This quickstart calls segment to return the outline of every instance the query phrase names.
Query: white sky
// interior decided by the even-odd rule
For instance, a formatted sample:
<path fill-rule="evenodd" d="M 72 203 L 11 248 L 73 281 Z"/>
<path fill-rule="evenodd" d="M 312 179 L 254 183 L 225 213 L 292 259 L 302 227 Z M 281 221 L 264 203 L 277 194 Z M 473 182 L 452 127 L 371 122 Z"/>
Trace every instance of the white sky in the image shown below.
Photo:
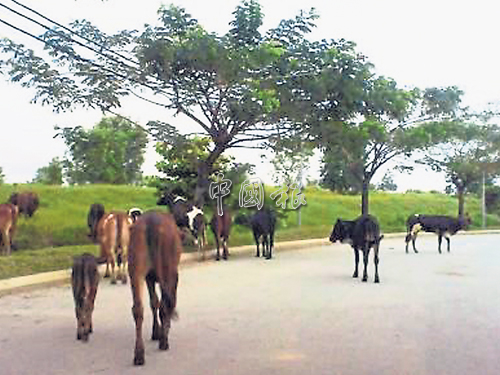
<path fill-rule="evenodd" d="M 500 75 L 496 74 L 500 61 L 500 55 L 498 47 L 500 3 L 488 0 L 465 1 L 439 0 L 406 1 L 402 0 L 329 0 L 289 1 L 260 0 L 265 16 L 262 32 L 277 25 L 281 19 L 294 17 L 300 10 L 315 7 L 320 17 L 317 28 L 309 38 L 316 39 L 344 38 L 357 43 L 357 50 L 367 56 L 375 66 L 377 74 L 393 77 L 403 87 L 421 87 L 456 85 L 465 92 L 465 104 L 484 108 L 488 102 L 498 102 L 500 97 Z M 63 155 L 66 149 L 61 139 L 53 139 L 55 126 L 92 126 L 101 119 L 101 112 L 79 111 L 55 115 L 50 107 L 28 104 L 34 93 L 17 85 L 0 80 L 0 112 L 2 120 L 1 131 L 0 163 L 8 182 L 26 182 L 33 178 L 37 169 L 48 164 L 53 157 Z M 112 33 L 122 29 L 142 29 L 143 23 L 156 23 L 156 11 L 162 2 L 155 0 L 43 0 L 19 0 L 24 4 L 63 24 L 82 18 L 89 20 L 104 31 Z M 184 0 L 172 2 L 183 7 L 209 31 L 225 33 L 239 0 Z M 410 175 L 394 175 L 399 190 L 414 189 L 428 190 L 432 189 L 443 190 L 444 177 L 421 169 Z M 171 113 L 137 100 L 125 100 L 119 112 L 141 123 L 157 119 L 169 122 Z M 260 164 L 259 151 L 237 149 L 237 161 L 257 163 L 257 175 L 266 181 L 271 180 L 272 171 L 268 165 Z M 0 23 L 0 37 L 8 37 L 31 48 L 39 48 L 40 43 Z M 22 21 L 0 6 L 0 18 L 31 31 L 37 35 L 42 33 L 41 29 Z M 145 174 L 154 174 L 155 152 L 149 149 L 144 168 Z M 177 118 L 172 122 L 185 127 L 190 122 L 185 118 Z M 314 176 L 319 164 L 312 161 L 310 173 Z M 378 183 L 385 171 L 381 170 L 373 181 Z M 15 8 L 13 1 L 5 0 L 1 3 Z"/>

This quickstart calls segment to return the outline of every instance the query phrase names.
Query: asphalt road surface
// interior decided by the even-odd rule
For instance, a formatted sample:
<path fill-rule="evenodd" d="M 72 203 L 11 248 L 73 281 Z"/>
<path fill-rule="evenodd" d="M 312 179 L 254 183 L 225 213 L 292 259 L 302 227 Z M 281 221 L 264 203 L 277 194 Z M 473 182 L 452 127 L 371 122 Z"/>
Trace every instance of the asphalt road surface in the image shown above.
<path fill-rule="evenodd" d="M 500 262 L 499 235 L 466 235 L 452 237 L 452 253 L 437 254 L 437 237 L 418 238 L 419 254 L 405 254 L 403 238 L 383 239 L 381 249 L 380 284 L 373 284 L 373 260 L 371 256 L 368 283 L 350 277 L 353 271 L 353 253 L 347 245 L 335 245 L 283 252 L 277 250 L 275 259 L 267 261 L 249 256 L 232 256 L 228 262 L 211 261 L 182 268 L 178 293 L 179 320 L 172 323 L 169 351 L 158 351 L 157 342 L 150 341 L 151 319 L 149 307 L 145 309 L 146 364 L 142 367 L 132 366 L 135 330 L 131 310 L 131 293 L 128 285 L 110 285 L 108 279 L 102 280 L 98 291 L 94 316 L 94 332 L 87 343 L 77 342 L 73 302 L 70 286 L 57 287 L 0 298 L 0 375 L 91 374 L 244 375 L 250 374 L 375 375 L 475 375 L 500 374 Z"/>

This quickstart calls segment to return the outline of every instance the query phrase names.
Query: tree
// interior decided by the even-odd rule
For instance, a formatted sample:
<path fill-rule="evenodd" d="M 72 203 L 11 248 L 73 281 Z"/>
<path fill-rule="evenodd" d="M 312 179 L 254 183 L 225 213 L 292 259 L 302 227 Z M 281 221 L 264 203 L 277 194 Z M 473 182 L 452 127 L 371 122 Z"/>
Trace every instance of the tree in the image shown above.
<path fill-rule="evenodd" d="M 175 6 L 161 7 L 159 11 L 160 26 L 147 26 L 141 33 L 125 30 L 113 35 L 107 35 L 86 21 L 74 21 L 70 31 L 57 27 L 42 35 L 51 58 L 43 59 L 24 47 L 7 39 L 0 42 L 1 50 L 11 57 L 2 62 L 12 80 L 35 89 L 36 94 L 33 100 L 52 105 L 56 111 L 69 110 L 77 105 L 110 111 L 120 106 L 122 97 L 130 94 L 141 96 L 153 93 L 154 98 L 145 98 L 193 121 L 212 142 L 209 155 L 198 163 L 195 199 L 202 204 L 209 184 L 208 176 L 213 172 L 216 161 L 227 149 L 235 147 L 263 147 L 262 142 L 277 138 L 296 128 L 294 115 L 302 109 L 323 111 L 336 119 L 350 117 L 369 64 L 353 52 L 353 45 L 344 40 L 334 41 L 308 42 L 305 37 L 315 25 L 316 14 L 312 11 L 300 14 L 293 19 L 285 20 L 265 34 L 259 32 L 263 17 L 259 3 L 253 0 L 240 2 L 234 12 L 229 31 L 223 36 L 208 32 L 183 9 Z M 186 141 L 170 124 L 160 121 L 150 121 L 147 127 L 157 140 L 166 141 L 175 147 Z M 83 47 L 75 42 L 73 32 L 98 45 L 93 47 L 94 59 L 84 58 L 78 51 Z M 294 89 L 298 85 L 315 88 L 312 97 L 307 90 Z M 328 81 L 331 90 L 327 92 L 321 87 L 322 81 Z"/>
<path fill-rule="evenodd" d="M 381 183 L 377 186 L 377 189 L 383 191 L 396 191 L 397 189 L 397 184 L 394 182 L 392 173 L 386 172 L 386 173 L 382 179 Z"/>
<path fill-rule="evenodd" d="M 42 167 L 37 170 L 36 175 L 32 182 L 35 183 L 39 183 L 49 185 L 61 185 L 63 182 L 63 162 L 58 159 L 60 158 L 53 158 L 48 166 Z"/>
<path fill-rule="evenodd" d="M 1 166 L 0 168 L 0 184 L 3 184 L 5 180 L 5 176 L 3 172 L 3 168 Z"/>
<path fill-rule="evenodd" d="M 464 216 L 465 195 L 467 191 L 481 180 L 484 172 L 491 178 L 497 177 L 500 173 L 500 129 L 495 125 L 482 124 L 463 122 L 456 122 L 446 130 L 446 141 L 429 149 L 425 156 L 417 162 L 426 165 L 436 172 L 444 172 L 448 183 L 447 191 L 456 191 L 459 200 L 458 215 Z"/>
<path fill-rule="evenodd" d="M 120 117 L 105 117 L 92 129 L 86 130 L 80 126 L 73 128 L 63 128 L 55 127 L 57 132 L 56 137 L 61 136 L 69 149 L 63 162 L 67 177 L 70 183 L 103 183 L 120 184 L 135 183 L 141 181 L 141 168 L 144 161 L 144 154 L 147 143 L 147 135 L 143 129 Z"/>
<path fill-rule="evenodd" d="M 318 136 L 318 143 L 323 146 L 327 158 L 337 157 L 342 160 L 338 162 L 338 171 L 328 169 L 328 178 L 332 181 L 352 184 L 351 188 L 355 190 L 361 187 L 362 199 L 362 214 L 367 214 L 369 210 L 368 196 L 371 179 L 380 168 L 388 162 L 400 158 L 398 169 L 404 171 L 413 168 L 404 162 L 416 150 L 425 149 L 446 139 L 448 130 L 452 128 L 458 112 L 462 92 L 455 87 L 426 89 L 422 94 L 419 90 L 405 90 L 397 88 L 396 81 L 382 77 L 374 77 L 365 83 L 365 91 L 362 104 L 358 112 L 359 121 L 329 122 L 318 122 L 316 129 Z"/>
<path fill-rule="evenodd" d="M 158 195 L 166 194 L 179 195 L 191 200 L 193 199 L 197 183 L 197 172 L 198 160 L 205 160 L 210 153 L 210 138 L 193 136 L 195 137 L 189 137 L 187 142 L 181 142 L 175 147 L 165 142 L 158 142 L 156 145 L 156 151 L 163 159 L 156 163 L 156 168 L 165 177 L 159 177 L 157 181 Z M 230 159 L 226 157 L 220 156 L 214 166 L 213 173 L 208 177 L 213 180 L 213 175 L 218 172 L 225 172 L 230 164 Z"/>

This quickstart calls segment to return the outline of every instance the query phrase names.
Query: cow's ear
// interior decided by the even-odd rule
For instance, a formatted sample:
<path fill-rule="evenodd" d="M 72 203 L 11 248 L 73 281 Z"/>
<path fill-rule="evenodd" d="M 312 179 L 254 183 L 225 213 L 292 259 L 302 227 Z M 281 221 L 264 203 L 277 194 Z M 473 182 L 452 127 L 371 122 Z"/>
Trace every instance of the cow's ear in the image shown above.
<path fill-rule="evenodd" d="M 339 217 L 337 220 L 337 223 L 341 223 L 341 219 Z"/>

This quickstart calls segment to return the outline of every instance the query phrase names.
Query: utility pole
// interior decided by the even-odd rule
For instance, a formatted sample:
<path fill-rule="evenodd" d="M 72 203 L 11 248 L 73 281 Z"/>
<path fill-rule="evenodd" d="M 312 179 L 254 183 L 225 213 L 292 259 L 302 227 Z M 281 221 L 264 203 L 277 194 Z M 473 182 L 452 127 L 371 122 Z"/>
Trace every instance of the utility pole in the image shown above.
<path fill-rule="evenodd" d="M 483 170 L 482 177 L 482 228 L 485 229 L 486 229 L 486 208 L 485 189 L 485 170 Z"/>

